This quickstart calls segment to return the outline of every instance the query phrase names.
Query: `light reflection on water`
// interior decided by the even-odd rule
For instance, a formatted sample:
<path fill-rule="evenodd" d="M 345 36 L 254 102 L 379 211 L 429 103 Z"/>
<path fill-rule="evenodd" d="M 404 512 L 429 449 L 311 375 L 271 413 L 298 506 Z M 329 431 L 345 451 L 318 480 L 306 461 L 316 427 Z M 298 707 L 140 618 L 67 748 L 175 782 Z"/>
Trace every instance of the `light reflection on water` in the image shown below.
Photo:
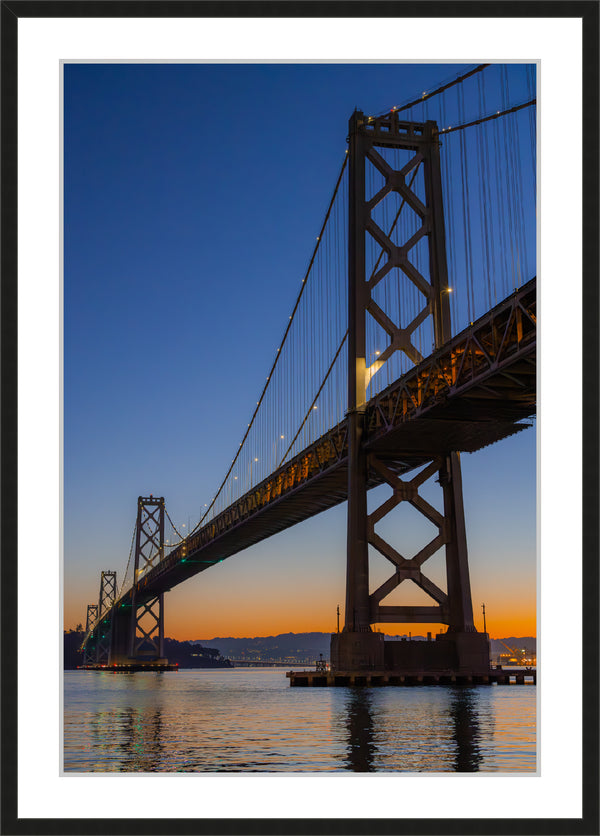
<path fill-rule="evenodd" d="M 442 687 L 438 686 L 359 688 L 290 688 L 283 669 L 183 670 L 178 672 L 116 674 L 107 672 L 65 671 L 65 772 L 245 772 L 249 771 L 270 772 L 535 772 L 535 686 Z"/>

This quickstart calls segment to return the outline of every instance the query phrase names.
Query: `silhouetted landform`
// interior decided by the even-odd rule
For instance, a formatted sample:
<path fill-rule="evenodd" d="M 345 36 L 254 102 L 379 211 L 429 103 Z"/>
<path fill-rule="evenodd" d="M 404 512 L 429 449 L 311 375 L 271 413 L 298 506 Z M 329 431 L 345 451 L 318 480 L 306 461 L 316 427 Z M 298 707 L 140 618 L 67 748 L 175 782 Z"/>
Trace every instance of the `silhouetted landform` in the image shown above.
<path fill-rule="evenodd" d="M 216 668 L 231 667 L 229 660 L 288 662 L 292 664 L 313 664 L 322 654 L 325 659 L 329 659 L 331 633 L 311 632 L 307 633 L 288 633 L 275 636 L 238 638 L 228 637 L 186 641 L 182 642 L 165 637 L 165 655 L 169 662 L 188 668 Z M 64 632 L 64 670 L 73 670 L 82 664 L 82 655 L 78 649 L 84 637 L 84 631 L 72 630 Z M 532 653 L 536 652 L 536 637 L 511 637 L 490 640 L 492 658 L 507 651 L 506 645 L 512 648 L 523 648 Z M 411 635 L 411 641 L 427 641 L 427 636 Z M 410 636 L 404 636 L 386 636 L 386 640 L 401 640 Z"/>
<path fill-rule="evenodd" d="M 232 667 L 231 663 L 222 656 L 219 649 L 212 647 L 207 647 L 199 643 L 186 641 L 182 642 L 165 637 L 164 644 L 165 656 L 171 664 L 178 664 L 180 668 L 225 668 Z M 82 654 L 78 651 L 84 636 L 84 631 L 72 630 L 64 632 L 64 670 L 76 670 L 83 662 Z"/>
<path fill-rule="evenodd" d="M 288 633 L 275 636 L 235 638 L 231 637 L 219 637 L 197 640 L 199 644 L 217 645 L 225 658 L 248 661 L 271 661 L 295 663 L 314 663 L 322 653 L 324 658 L 329 659 L 331 633 L 311 632 L 309 633 Z M 536 651 L 536 639 L 532 637 L 509 637 L 502 640 L 510 647 L 524 648 L 533 653 Z M 491 639 L 491 654 L 495 655 L 507 651 L 500 639 Z M 408 633 L 404 636 L 385 636 L 386 640 L 398 641 L 410 638 Z M 426 641 L 428 636 L 410 635 L 411 641 Z"/>
<path fill-rule="evenodd" d="M 165 656 L 172 665 L 176 663 L 182 668 L 215 668 L 232 667 L 231 663 L 221 655 L 221 651 L 213 647 L 207 647 L 202 644 L 188 641 L 181 642 L 170 638 L 165 638 L 164 643 Z"/>
<path fill-rule="evenodd" d="M 330 633 L 312 632 L 314 633 L 288 633 L 275 636 L 236 638 L 232 637 L 198 641 L 204 644 L 218 645 L 224 657 L 232 659 L 250 661 L 271 661 L 295 663 L 309 663 L 313 664 L 320 654 L 329 659 Z"/>
<path fill-rule="evenodd" d="M 83 630 L 70 630 L 64 632 L 64 662 L 63 666 L 65 670 L 71 670 L 75 669 L 83 663 L 82 653 L 78 651 L 85 634 Z"/>

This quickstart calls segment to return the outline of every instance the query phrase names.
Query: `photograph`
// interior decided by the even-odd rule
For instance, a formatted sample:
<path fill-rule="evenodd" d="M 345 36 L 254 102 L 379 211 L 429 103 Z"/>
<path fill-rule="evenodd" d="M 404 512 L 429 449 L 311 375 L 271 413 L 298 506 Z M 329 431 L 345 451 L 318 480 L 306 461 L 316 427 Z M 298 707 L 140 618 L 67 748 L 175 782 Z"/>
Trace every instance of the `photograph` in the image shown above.
<path fill-rule="evenodd" d="M 536 64 L 64 63 L 64 772 L 536 772 Z"/>

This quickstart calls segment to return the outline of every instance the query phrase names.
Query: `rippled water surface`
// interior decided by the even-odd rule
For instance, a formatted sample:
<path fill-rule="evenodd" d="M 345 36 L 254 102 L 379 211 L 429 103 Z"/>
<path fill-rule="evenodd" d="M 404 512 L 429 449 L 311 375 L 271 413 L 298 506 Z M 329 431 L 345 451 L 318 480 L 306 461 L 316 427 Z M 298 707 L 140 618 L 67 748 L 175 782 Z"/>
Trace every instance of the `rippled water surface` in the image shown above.
<path fill-rule="evenodd" d="M 441 687 L 437 686 L 362 688 L 358 687 L 290 688 L 283 669 L 252 669 L 244 668 L 153 673 L 65 672 L 64 772 L 248 772 L 391 772 L 535 772 L 536 687 L 532 685 L 516 686 Z"/>

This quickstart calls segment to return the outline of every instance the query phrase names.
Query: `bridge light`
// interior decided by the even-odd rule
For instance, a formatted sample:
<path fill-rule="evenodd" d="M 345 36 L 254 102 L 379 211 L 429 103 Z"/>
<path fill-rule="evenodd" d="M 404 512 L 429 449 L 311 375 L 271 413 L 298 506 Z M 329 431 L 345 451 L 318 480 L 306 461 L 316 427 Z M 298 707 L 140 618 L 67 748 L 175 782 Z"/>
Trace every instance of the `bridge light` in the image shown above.
<path fill-rule="evenodd" d="M 313 410 L 317 410 L 318 409 L 317 405 L 314 405 L 313 408 Z"/>
<path fill-rule="evenodd" d="M 285 436 L 283 434 L 279 436 L 281 437 L 279 438 L 284 439 Z"/>

